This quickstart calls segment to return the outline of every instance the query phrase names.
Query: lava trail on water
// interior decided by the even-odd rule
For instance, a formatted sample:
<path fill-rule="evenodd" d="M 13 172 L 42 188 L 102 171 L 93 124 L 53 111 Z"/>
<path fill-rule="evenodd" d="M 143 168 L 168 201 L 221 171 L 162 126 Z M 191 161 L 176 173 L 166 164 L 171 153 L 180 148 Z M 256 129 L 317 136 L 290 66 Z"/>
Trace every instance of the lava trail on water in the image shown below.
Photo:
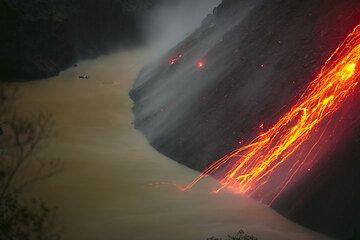
<path fill-rule="evenodd" d="M 229 187 L 250 196 L 260 193 L 262 201 L 267 204 L 272 204 L 285 188 L 301 173 L 304 168 L 309 169 L 316 161 L 316 148 L 331 125 L 332 116 L 355 92 L 360 73 L 358 65 L 360 57 L 360 23 L 345 39 L 328 59 L 317 76 L 306 88 L 294 106 L 275 123 L 273 127 L 262 133 L 247 145 L 239 148 L 216 161 L 188 185 L 181 189 L 187 191 L 203 178 L 212 174 L 219 174 L 221 187 L 214 191 L 219 191 L 225 187 Z"/>

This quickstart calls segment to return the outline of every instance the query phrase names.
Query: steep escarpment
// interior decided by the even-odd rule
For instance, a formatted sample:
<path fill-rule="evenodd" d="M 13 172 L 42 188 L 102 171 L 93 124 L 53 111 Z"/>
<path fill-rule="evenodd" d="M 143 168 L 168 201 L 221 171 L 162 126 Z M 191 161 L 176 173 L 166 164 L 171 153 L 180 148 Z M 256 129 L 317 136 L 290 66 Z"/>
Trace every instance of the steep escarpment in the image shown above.
<path fill-rule="evenodd" d="M 288 1 L 284 0 L 246 1 L 225 0 L 213 13 L 205 19 L 201 27 L 167 54 L 153 62 L 143 69 L 130 94 L 134 102 L 135 125 L 148 139 L 157 150 L 177 161 L 200 171 L 220 157 L 257 135 L 262 129 L 272 125 L 291 105 L 299 92 L 308 82 L 312 80 L 325 61 L 353 28 L 360 22 L 360 2 L 356 0 L 324 0 Z M 342 129 L 344 141 L 333 141 L 329 147 L 333 150 L 322 155 L 318 165 L 311 170 L 306 178 L 285 192 L 273 207 L 282 214 L 310 228 L 341 238 L 349 237 L 359 228 L 360 210 L 358 204 L 360 197 L 358 190 L 360 178 L 358 169 L 360 152 L 358 137 L 357 109 L 353 109 L 348 114 L 347 127 Z M 204 65 L 199 67 L 199 61 Z"/>
<path fill-rule="evenodd" d="M 107 0 L 103 1 L 97 0 L 54 0 L 48 1 L 38 0 L 32 1 L 0 0 L 0 25 L 1 31 L 0 46 L 0 80 L 25 80 L 49 77 L 55 75 L 60 71 L 72 64 L 78 59 L 98 56 L 120 46 L 133 46 L 142 41 L 140 18 L 159 1 L 153 0 L 137 1 L 117 0 Z"/>

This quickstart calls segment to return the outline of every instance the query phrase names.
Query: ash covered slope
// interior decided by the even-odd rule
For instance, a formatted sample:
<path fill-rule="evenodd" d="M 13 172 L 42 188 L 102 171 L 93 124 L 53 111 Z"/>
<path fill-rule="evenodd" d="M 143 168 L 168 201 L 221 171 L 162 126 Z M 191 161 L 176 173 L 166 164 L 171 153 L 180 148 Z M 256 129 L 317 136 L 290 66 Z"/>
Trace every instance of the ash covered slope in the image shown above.
<path fill-rule="evenodd" d="M 6 80 L 17 79 L 24 80 L 42 78 L 53 76 L 79 59 L 98 56 L 120 46 L 131 46 L 142 40 L 140 33 L 140 16 L 142 16 L 159 1 L 155 0 L 138 0 L 134 1 L 124 0 L 51 0 L 47 1 L 39 0 L 26 1 L 12 0 L 0 0 L 0 27 L 1 31 L 0 46 L 0 80 Z"/>
<path fill-rule="evenodd" d="M 225 0 L 214 11 L 213 15 L 208 16 L 198 30 L 165 55 L 149 64 L 140 74 L 130 94 L 134 102 L 135 125 L 158 151 L 175 160 L 197 170 L 202 170 L 209 164 L 239 145 L 242 140 L 250 139 L 260 131 L 259 127 L 263 122 L 270 126 L 285 110 L 281 107 L 291 105 L 294 96 L 312 79 L 324 62 L 346 36 L 360 21 L 360 2 L 356 0 L 297 0 L 291 1 L 283 0 L 247 1 Z M 360 178 L 359 173 L 360 152 L 358 134 L 352 130 L 353 135 L 347 138 L 346 145 L 339 147 L 323 158 L 325 163 L 313 169 L 308 178 L 286 193 L 273 207 L 282 214 L 304 225 L 333 236 L 344 238 L 351 236 L 359 225 L 360 213 L 358 202 L 360 202 L 359 187 Z M 195 66 L 200 60 L 206 65 L 200 69 Z"/>

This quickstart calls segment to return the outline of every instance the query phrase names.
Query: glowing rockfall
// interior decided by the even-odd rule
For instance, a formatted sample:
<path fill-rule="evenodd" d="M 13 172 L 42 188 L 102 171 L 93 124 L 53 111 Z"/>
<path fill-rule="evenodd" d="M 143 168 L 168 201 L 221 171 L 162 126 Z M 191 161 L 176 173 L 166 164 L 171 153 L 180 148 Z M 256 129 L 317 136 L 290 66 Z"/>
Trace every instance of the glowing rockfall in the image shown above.
<path fill-rule="evenodd" d="M 243 193 L 250 195 L 261 192 L 264 196 L 264 202 L 269 204 L 273 202 L 279 195 L 298 174 L 302 168 L 312 166 L 316 161 L 314 150 L 327 130 L 332 115 L 354 94 L 360 75 L 358 66 L 360 58 L 360 23 L 347 37 L 326 62 L 317 77 L 310 83 L 294 106 L 284 115 L 278 121 L 274 126 L 254 139 L 251 143 L 236 150 L 221 158 L 211 165 L 199 176 L 182 190 L 188 190 L 201 179 L 215 172 L 221 174 L 220 182 L 221 186 L 217 191 L 225 187 L 231 187 Z M 269 194 L 265 194 L 267 189 L 271 189 Z"/>

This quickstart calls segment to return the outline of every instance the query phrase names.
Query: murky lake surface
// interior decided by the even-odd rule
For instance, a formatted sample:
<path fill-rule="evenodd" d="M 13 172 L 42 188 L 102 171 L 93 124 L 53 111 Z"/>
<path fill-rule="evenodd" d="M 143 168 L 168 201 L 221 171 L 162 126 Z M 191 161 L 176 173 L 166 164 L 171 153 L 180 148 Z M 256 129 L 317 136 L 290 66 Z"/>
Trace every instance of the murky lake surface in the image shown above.
<path fill-rule="evenodd" d="M 223 237 L 240 229 L 266 240 L 297 239 L 325 239 L 324 237 L 288 221 L 267 207 L 242 196 L 224 192 L 219 194 L 209 194 L 211 187 L 217 183 L 209 178 L 187 193 L 181 192 L 170 186 L 156 184 L 162 182 L 171 182 L 186 183 L 193 179 L 198 173 L 163 156 L 150 147 L 143 136 L 132 127 L 131 101 L 128 97 L 128 91 L 138 72 L 144 64 L 148 54 L 143 50 L 115 54 L 94 60 L 81 62 L 78 66 L 63 72 L 58 76 L 50 79 L 20 84 L 19 109 L 24 112 L 36 112 L 40 110 L 46 110 L 52 113 L 55 121 L 54 129 L 47 148 L 40 154 L 48 158 L 60 158 L 64 164 L 60 173 L 31 187 L 28 192 L 45 200 L 48 204 L 59 208 L 59 221 L 64 227 L 63 240 L 203 240 L 211 236 Z M 82 73 L 89 74 L 90 79 L 81 81 L 78 77 Z"/>

